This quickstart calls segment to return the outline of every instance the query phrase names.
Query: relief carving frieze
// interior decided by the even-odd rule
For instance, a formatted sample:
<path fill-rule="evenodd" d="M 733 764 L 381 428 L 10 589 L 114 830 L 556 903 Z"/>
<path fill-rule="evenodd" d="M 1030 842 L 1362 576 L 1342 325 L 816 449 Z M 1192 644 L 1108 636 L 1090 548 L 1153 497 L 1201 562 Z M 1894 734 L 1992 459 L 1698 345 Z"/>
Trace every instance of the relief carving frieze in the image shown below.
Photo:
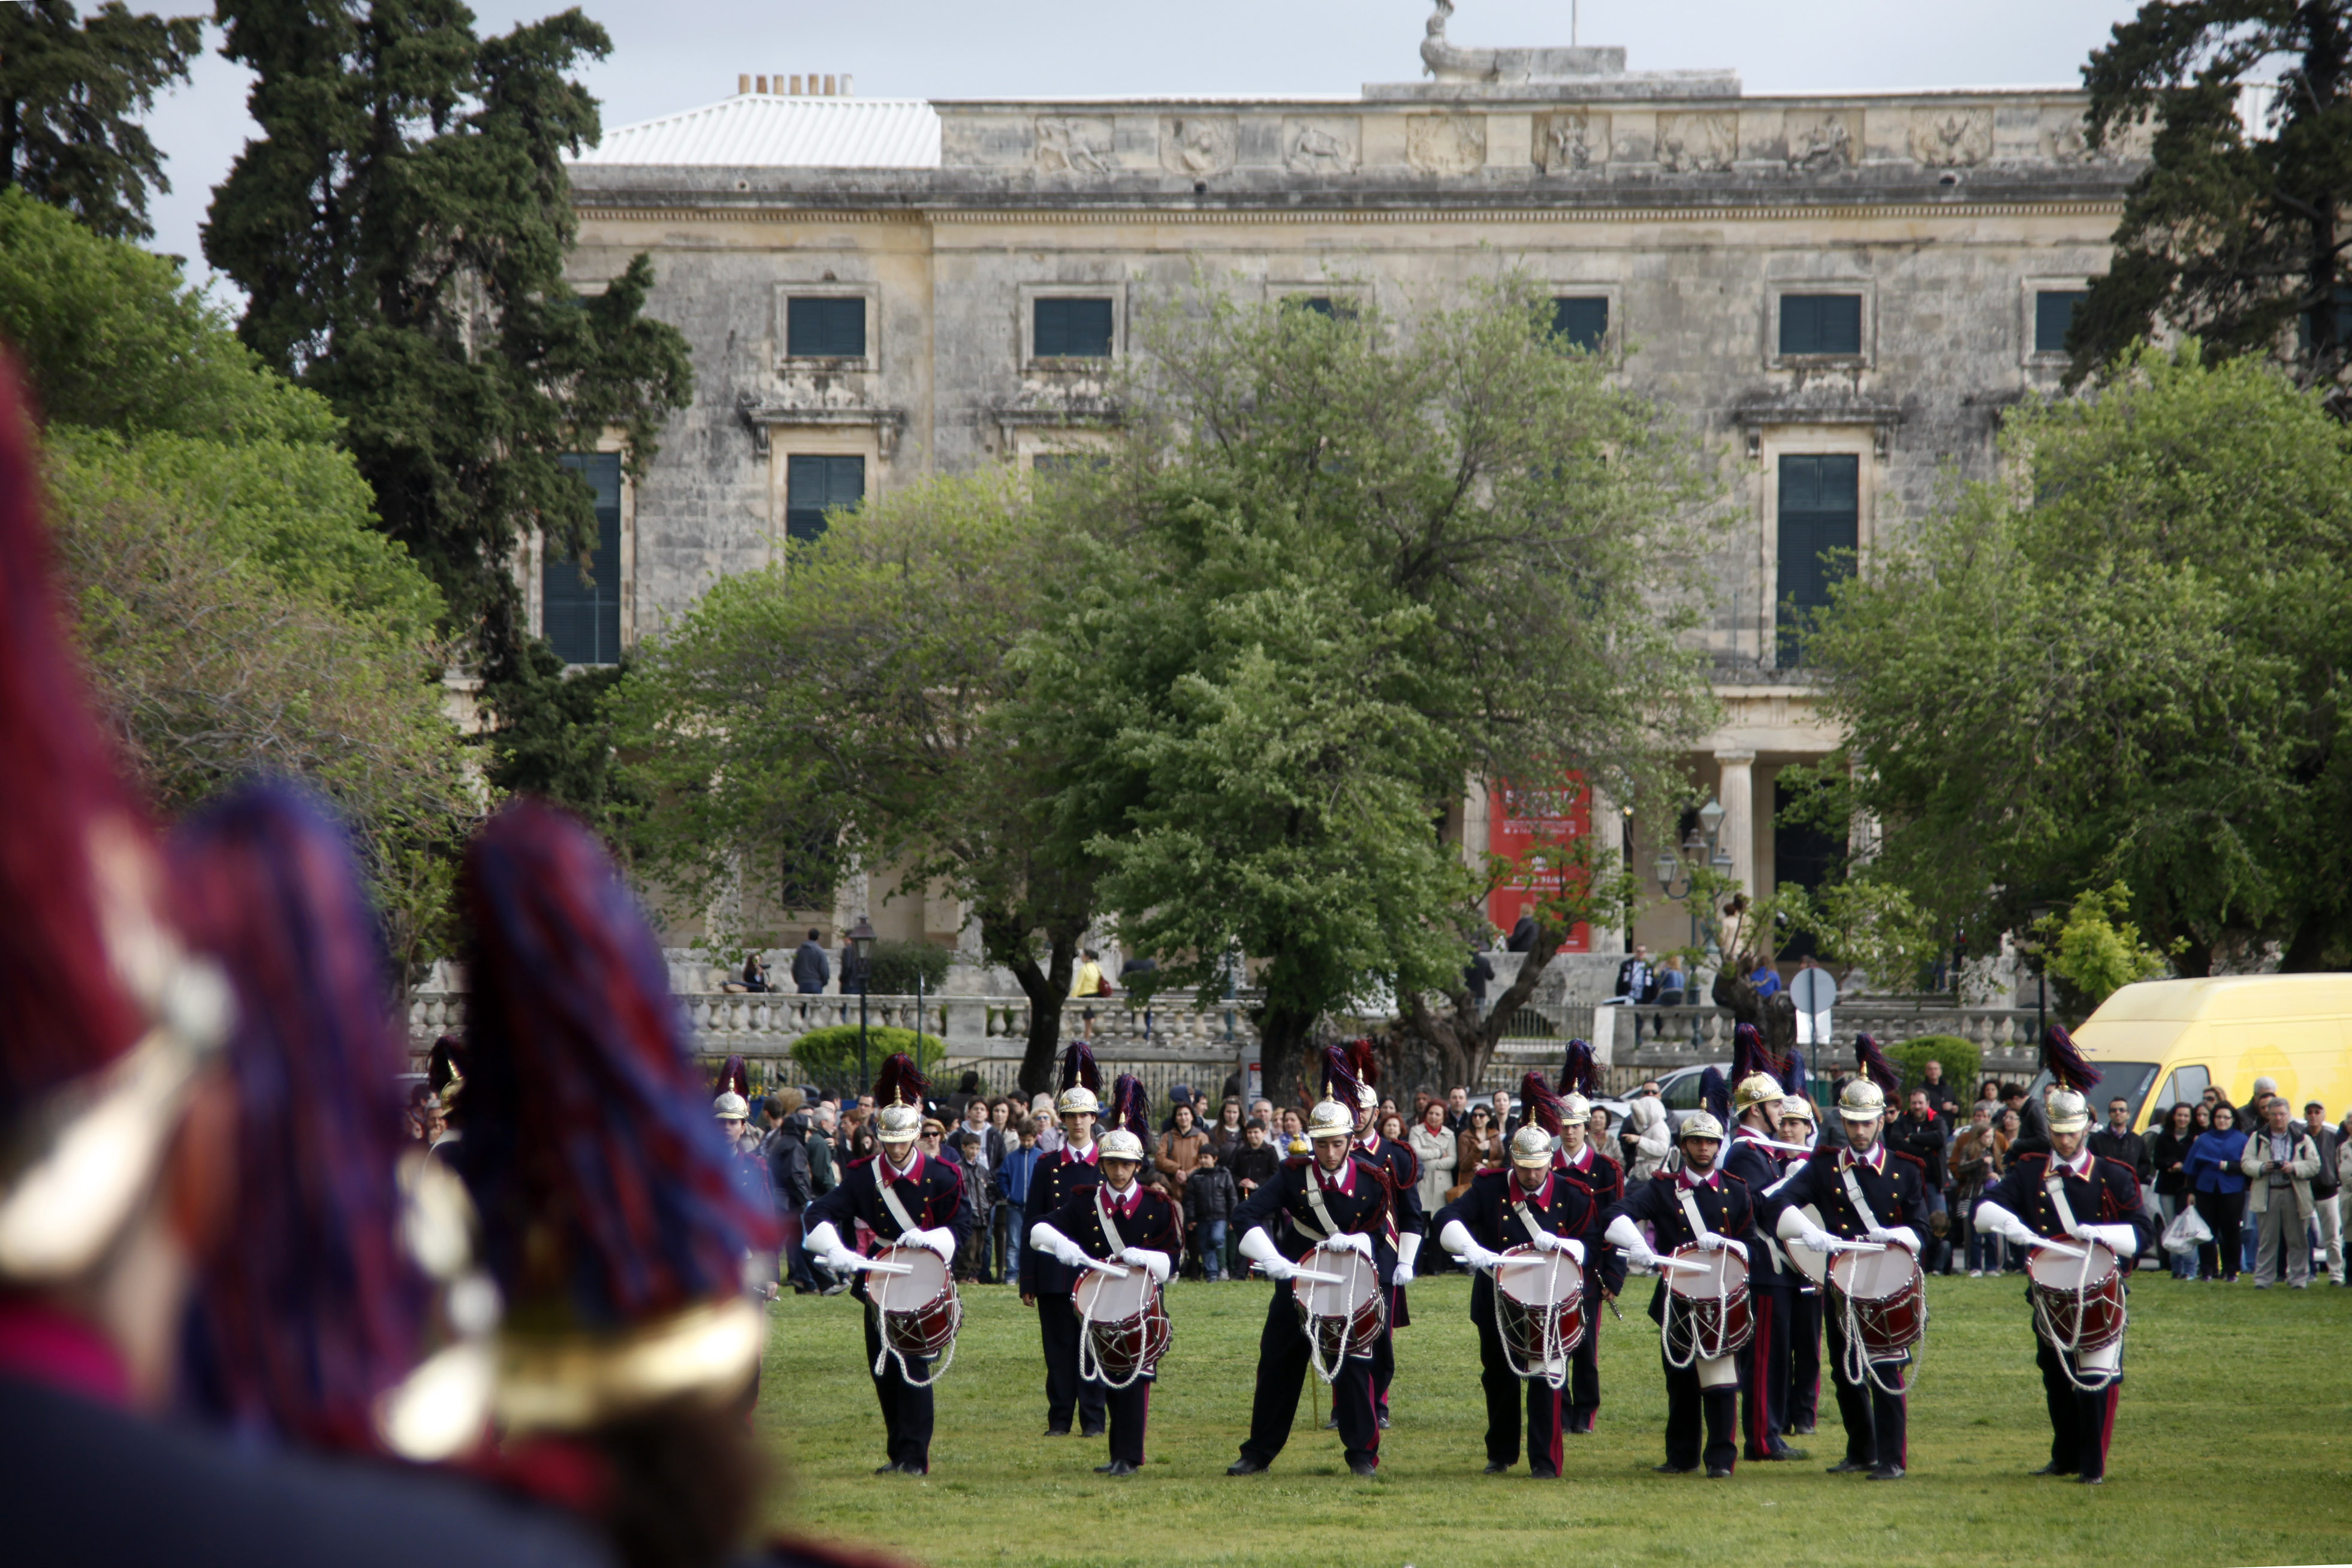
<path fill-rule="evenodd" d="M 1160 147 L 1162 165 L 1169 173 L 1192 178 L 1227 174 L 1234 165 L 1238 141 L 1236 122 L 1231 118 L 1220 116 L 1180 116 L 1161 120 Z"/>
<path fill-rule="evenodd" d="M 1360 159 L 1360 121 L 1351 117 L 1287 118 L 1282 125 L 1281 144 L 1285 165 L 1292 174 L 1332 175 L 1354 173 Z"/>
<path fill-rule="evenodd" d="M 1990 110 L 1979 108 L 1920 110 L 1915 114 L 1910 137 L 1912 155 L 1918 163 L 1930 167 L 1948 168 L 1976 166 L 1990 160 L 1993 146 L 1993 123 Z"/>
<path fill-rule="evenodd" d="M 1098 175 L 1110 174 L 1113 164 L 1113 126 L 1108 119 L 1069 116 L 1040 116 L 1034 122 L 1036 166 L 1041 173 Z"/>
<path fill-rule="evenodd" d="M 1407 121 L 1407 160 L 1412 167 L 1423 173 L 1442 176 L 1459 176 L 1475 172 L 1485 164 L 1486 151 L 1486 127 L 1484 116 L 1437 114 L 1412 116 Z"/>
<path fill-rule="evenodd" d="M 1738 154 L 1738 116 L 1729 112 L 1663 114 L 1659 116 L 1654 157 L 1662 169 L 1674 173 L 1721 172 L 1730 168 Z"/>
<path fill-rule="evenodd" d="M 1783 119 L 1787 162 L 1793 172 L 1827 173 L 1853 166 L 1861 141 L 1857 116 L 1849 112 L 1790 110 Z"/>
<path fill-rule="evenodd" d="M 2046 158 L 2061 163 L 2108 165 L 2145 159 L 2151 153 L 2153 130 L 2145 121 L 2110 126 L 2101 144 L 2095 149 L 2089 144 L 2086 124 L 2081 116 L 2063 110 L 2045 111 L 2042 131 L 2042 149 Z"/>
<path fill-rule="evenodd" d="M 1538 115 L 1534 118 L 1531 159 L 1545 174 L 1572 174 L 1602 167 L 1610 159 L 1610 117 L 1605 113 L 1577 110 Z"/>

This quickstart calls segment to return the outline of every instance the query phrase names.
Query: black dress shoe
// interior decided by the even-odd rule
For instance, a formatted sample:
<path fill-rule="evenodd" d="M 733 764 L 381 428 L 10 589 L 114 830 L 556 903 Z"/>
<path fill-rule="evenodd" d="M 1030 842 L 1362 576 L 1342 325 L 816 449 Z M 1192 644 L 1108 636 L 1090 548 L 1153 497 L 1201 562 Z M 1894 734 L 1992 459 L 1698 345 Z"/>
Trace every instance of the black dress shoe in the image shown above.
<path fill-rule="evenodd" d="M 1774 1449 L 1769 1457 L 1772 1460 L 1782 1461 L 1801 1460 L 1809 1458 L 1809 1451 L 1783 1444 Z"/>
<path fill-rule="evenodd" d="M 1566 1429 L 1570 1435 L 1591 1435 L 1593 1430 L 1593 1423 L 1591 1417 L 1577 1421 L 1570 1421 Z"/>
<path fill-rule="evenodd" d="M 1816 1427 L 1812 1423 L 1791 1426 L 1790 1436 L 1811 1436 L 1815 1435 Z"/>
<path fill-rule="evenodd" d="M 1265 1472 L 1269 1467 L 1265 1463 L 1245 1455 L 1229 1466 L 1225 1473 L 1229 1476 L 1244 1476 Z"/>
<path fill-rule="evenodd" d="M 1336 1430 L 1337 1426 L 1336 1415 L 1328 1416 L 1323 1426 L 1322 1430 Z"/>
<path fill-rule="evenodd" d="M 1490 1462 L 1485 1468 L 1484 1473 L 1489 1475 L 1507 1474 L 1511 1468 L 1510 1464 L 1502 1462 Z"/>
<path fill-rule="evenodd" d="M 1827 1474 L 1841 1474 L 1864 1472 L 1874 1468 L 1868 1462 L 1847 1458 L 1842 1460 L 1837 1464 L 1827 1468 Z"/>
<path fill-rule="evenodd" d="M 1679 1466 L 1668 1461 L 1654 1467 L 1654 1472 L 1667 1475 L 1685 1475 L 1696 1472 L 1697 1467 Z"/>
<path fill-rule="evenodd" d="M 1559 1479 L 1559 1472 L 1548 1467 L 1531 1467 L 1531 1478 L 1539 1480 L 1552 1480 Z"/>
<path fill-rule="evenodd" d="M 1137 1473 L 1138 1467 L 1123 1459 L 1118 1459 L 1106 1466 L 1097 1468 L 1097 1473 L 1115 1478 L 1129 1476 Z"/>
<path fill-rule="evenodd" d="M 1081 1436 L 1088 1439 L 1103 1437 L 1106 1434 L 1106 1426 L 1101 1422 L 1090 1425 L 1082 1425 L 1080 1431 Z"/>
<path fill-rule="evenodd" d="M 891 1462 L 877 1468 L 873 1473 L 877 1476 L 889 1475 L 901 1473 L 902 1467 L 898 1462 Z"/>
<path fill-rule="evenodd" d="M 1352 1473 L 1359 1477 L 1371 1477 L 1376 1475 L 1378 1470 L 1378 1462 L 1376 1458 L 1370 1456 L 1364 1456 L 1349 1459 L 1349 1466 Z"/>
<path fill-rule="evenodd" d="M 2103 1485 L 2105 1478 L 2102 1475 L 2096 1476 L 2084 1475 L 2078 1477 L 2079 1484 L 2096 1486 Z"/>
<path fill-rule="evenodd" d="M 2029 1473 L 2033 1476 L 2074 1476 L 2078 1473 L 2073 1468 L 2063 1467 L 2054 1461 Z"/>
<path fill-rule="evenodd" d="M 1872 1468 L 1868 1472 L 1866 1479 L 1874 1481 L 1903 1479 L 1906 1472 L 1903 1467 L 1895 1465 L 1879 1465 Z"/>
<path fill-rule="evenodd" d="M 1093 1468 L 1096 1474 L 1108 1474 L 1112 1472 L 1114 1465 L 1118 1462 L 1115 1460 L 1109 1463 Z"/>
<path fill-rule="evenodd" d="M 1377 1428 L 1384 1431 L 1390 1429 L 1391 1422 L 1389 1416 L 1382 1415 L 1377 1417 Z"/>
<path fill-rule="evenodd" d="M 1706 1479 L 1727 1479 L 1732 1476 L 1734 1470 L 1729 1467 L 1713 1467 L 1706 1469 Z"/>
<path fill-rule="evenodd" d="M 1049 1425 L 1044 1435 L 1048 1437 L 1066 1437 L 1071 1436 L 1071 1427 L 1066 1425 Z"/>

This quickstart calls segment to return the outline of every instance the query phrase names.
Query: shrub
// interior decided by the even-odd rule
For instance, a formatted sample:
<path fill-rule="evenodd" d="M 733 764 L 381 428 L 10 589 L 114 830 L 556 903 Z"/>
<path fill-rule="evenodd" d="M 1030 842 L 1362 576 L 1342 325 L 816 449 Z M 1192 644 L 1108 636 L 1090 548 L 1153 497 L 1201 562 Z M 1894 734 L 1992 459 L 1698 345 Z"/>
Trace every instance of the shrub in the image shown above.
<path fill-rule="evenodd" d="M 914 995 L 919 974 L 929 993 L 935 994 L 947 977 L 954 954 L 948 949 L 927 942 L 879 941 L 874 944 L 870 957 L 870 994 L 877 995 Z"/>
<path fill-rule="evenodd" d="M 1917 1037 L 1887 1048 L 1886 1055 L 1899 1068 L 1905 1095 L 1924 1082 L 1926 1062 L 1932 1058 L 1941 1062 L 1951 1097 L 1966 1109 L 1973 1098 L 1979 1080 L 1980 1052 L 1977 1044 L 1958 1037 L 1935 1035 Z"/>
<path fill-rule="evenodd" d="M 856 1024 L 815 1029 L 795 1040 L 792 1053 L 795 1064 L 814 1077 L 825 1079 L 856 1072 L 860 1030 Z M 875 1026 L 866 1030 L 867 1070 L 877 1070 L 881 1062 L 893 1053 L 902 1052 L 914 1057 L 927 1076 L 932 1075 L 945 1056 L 945 1041 L 936 1034 L 922 1035 L 919 1055 L 915 1032 L 907 1029 Z"/>

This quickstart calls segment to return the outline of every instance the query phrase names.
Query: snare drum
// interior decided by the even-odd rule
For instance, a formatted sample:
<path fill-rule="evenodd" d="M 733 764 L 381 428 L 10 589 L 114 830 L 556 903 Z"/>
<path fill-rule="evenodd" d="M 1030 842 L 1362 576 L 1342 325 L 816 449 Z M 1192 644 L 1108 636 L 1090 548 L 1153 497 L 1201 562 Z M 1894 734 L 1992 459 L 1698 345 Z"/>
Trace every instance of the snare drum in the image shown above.
<path fill-rule="evenodd" d="M 1689 1267 L 1666 1268 L 1664 1282 L 1690 1343 L 1706 1360 L 1728 1355 L 1747 1346 L 1754 1329 L 1748 1282 L 1748 1268 L 1738 1254 L 1728 1249 L 1710 1250 L 1690 1242 L 1674 1252 L 1674 1261 Z"/>
<path fill-rule="evenodd" d="M 1521 1378 L 1542 1377 L 1555 1384 L 1565 1376 L 1569 1358 L 1580 1346 L 1585 1334 L 1583 1271 L 1572 1257 L 1561 1252 L 1544 1252 L 1528 1246 L 1506 1250 L 1494 1274 L 1497 1323 L 1511 1369 Z"/>
<path fill-rule="evenodd" d="M 1073 1295 L 1104 1380 L 1122 1388 L 1138 1377 L 1151 1375 L 1171 1341 L 1172 1331 L 1158 1284 L 1145 1268 L 1130 1267 L 1123 1278 L 1089 1268 L 1078 1282 Z"/>
<path fill-rule="evenodd" d="M 1328 1366 L 1335 1372 L 1342 1358 L 1370 1356 L 1386 1321 L 1386 1291 L 1381 1288 L 1373 1264 L 1353 1251 L 1319 1246 L 1307 1251 L 1297 1265 L 1303 1272 L 1338 1276 L 1338 1283 L 1298 1278 L 1293 1281 L 1294 1300 L 1304 1330 L 1312 1341 L 1318 1367 Z"/>
<path fill-rule="evenodd" d="M 1794 1267 L 1817 1289 L 1823 1285 L 1827 1276 L 1827 1258 L 1825 1255 L 1792 1240 L 1784 1240 L 1781 1244 L 1784 1254 Z M 1809 1224 L 1817 1229 L 1826 1229 L 1816 1205 L 1806 1205 L 1799 1211 Z"/>
<path fill-rule="evenodd" d="M 1891 1246 L 1880 1253 L 1840 1252 L 1832 1258 L 1828 1272 L 1830 1292 L 1844 1310 L 1850 1310 L 1853 1334 L 1872 1360 L 1899 1359 L 1924 1338 L 1927 1316 L 1923 1271 L 1916 1257 L 1906 1249 Z"/>
<path fill-rule="evenodd" d="M 946 1265 L 932 1251 L 919 1247 L 886 1245 L 875 1254 L 876 1260 L 905 1267 L 908 1273 L 870 1273 L 867 1291 L 878 1318 L 884 1343 L 906 1357 L 933 1357 L 951 1347 L 961 1322 L 961 1301 Z"/>
<path fill-rule="evenodd" d="M 2074 1258 L 2043 1247 L 2035 1247 L 2026 1262 L 2030 1286 L 2037 1309 L 2037 1324 L 2054 1349 L 2078 1352 L 2102 1350 L 2120 1342 L 2125 1333 L 2126 1315 L 2123 1276 L 2115 1251 L 2098 1242 L 2069 1242 L 2084 1255 Z"/>

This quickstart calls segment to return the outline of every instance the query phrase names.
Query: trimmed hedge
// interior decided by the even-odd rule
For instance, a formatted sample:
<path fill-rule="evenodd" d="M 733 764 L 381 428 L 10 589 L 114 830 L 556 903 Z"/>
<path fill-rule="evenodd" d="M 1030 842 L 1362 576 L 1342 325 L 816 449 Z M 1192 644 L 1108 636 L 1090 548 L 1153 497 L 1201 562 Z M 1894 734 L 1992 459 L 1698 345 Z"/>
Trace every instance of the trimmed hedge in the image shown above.
<path fill-rule="evenodd" d="M 860 1029 L 855 1024 L 812 1030 L 794 1042 L 792 1053 L 794 1062 L 810 1075 L 823 1078 L 856 1072 Z M 917 1054 L 917 1034 L 908 1029 L 874 1026 L 866 1030 L 868 1071 L 876 1070 L 890 1054 L 902 1052 L 917 1058 L 919 1067 L 929 1077 L 945 1057 L 945 1042 L 939 1035 L 927 1033 L 920 1037 L 921 1052 Z"/>
<path fill-rule="evenodd" d="M 1941 1061 L 1949 1095 L 1966 1110 L 1974 1098 L 1980 1079 L 1980 1058 L 1979 1046 L 1969 1040 L 1951 1036 L 1920 1036 L 1886 1048 L 1886 1055 L 1900 1071 L 1905 1096 L 1925 1081 L 1925 1063 L 1931 1058 Z"/>
<path fill-rule="evenodd" d="M 875 995 L 915 995 L 918 974 L 921 976 L 927 993 L 935 996 L 947 978 L 954 956 L 949 949 L 930 943 L 877 940 L 868 960 L 870 976 L 868 993 Z"/>

